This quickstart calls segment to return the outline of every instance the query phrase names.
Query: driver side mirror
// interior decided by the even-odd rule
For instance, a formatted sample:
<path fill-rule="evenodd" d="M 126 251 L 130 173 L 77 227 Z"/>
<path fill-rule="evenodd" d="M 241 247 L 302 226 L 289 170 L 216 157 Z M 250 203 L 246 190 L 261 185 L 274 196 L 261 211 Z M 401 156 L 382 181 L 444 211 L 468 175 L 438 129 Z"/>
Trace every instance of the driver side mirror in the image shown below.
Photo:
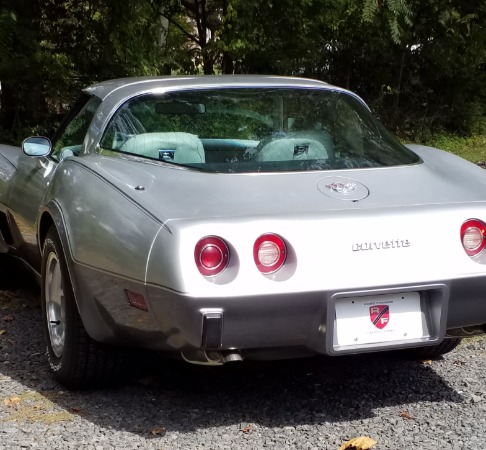
<path fill-rule="evenodd" d="M 22 144 L 22 149 L 25 154 L 29 156 L 38 157 L 42 157 L 46 156 L 51 152 L 52 146 L 51 141 L 45 137 L 36 136 L 34 137 L 30 137 L 24 140 Z"/>

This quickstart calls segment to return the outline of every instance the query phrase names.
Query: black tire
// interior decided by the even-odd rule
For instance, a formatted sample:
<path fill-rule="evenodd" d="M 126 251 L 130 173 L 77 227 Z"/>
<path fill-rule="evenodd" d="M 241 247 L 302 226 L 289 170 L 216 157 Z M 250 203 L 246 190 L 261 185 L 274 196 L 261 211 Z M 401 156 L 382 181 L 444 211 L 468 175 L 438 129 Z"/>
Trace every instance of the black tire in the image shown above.
<path fill-rule="evenodd" d="M 462 339 L 460 338 L 451 338 L 449 339 L 445 339 L 439 344 L 432 346 L 414 348 L 407 350 L 407 354 L 412 357 L 416 359 L 432 359 L 437 358 L 452 351 L 461 343 Z"/>
<path fill-rule="evenodd" d="M 59 237 L 55 228 L 51 226 L 43 246 L 41 280 L 41 293 L 43 326 L 47 347 L 47 356 L 49 364 L 57 381 L 71 389 L 79 389 L 103 385 L 115 380 L 121 361 L 121 353 L 108 346 L 96 342 L 87 334 L 78 311 L 66 262 Z"/>

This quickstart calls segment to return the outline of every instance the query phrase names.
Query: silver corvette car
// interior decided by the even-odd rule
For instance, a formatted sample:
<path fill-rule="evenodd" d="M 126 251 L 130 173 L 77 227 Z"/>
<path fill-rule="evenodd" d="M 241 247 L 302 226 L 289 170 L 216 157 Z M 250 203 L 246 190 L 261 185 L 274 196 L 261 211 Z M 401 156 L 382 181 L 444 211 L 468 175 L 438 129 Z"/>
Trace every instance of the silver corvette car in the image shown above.
<path fill-rule="evenodd" d="M 439 149 L 401 144 L 373 117 L 365 103 L 354 93 L 314 80 L 264 76 L 215 76 L 123 79 L 105 82 L 86 88 L 53 138 L 31 137 L 21 147 L 0 146 L 0 250 L 25 263 L 39 280 L 42 290 L 42 317 L 49 363 L 58 381 L 73 389 L 105 382 L 116 372 L 123 347 L 154 349 L 200 364 L 218 364 L 245 359 L 295 358 L 317 354 L 337 355 L 405 349 L 426 359 L 451 351 L 463 338 L 486 330 L 486 171 Z"/>

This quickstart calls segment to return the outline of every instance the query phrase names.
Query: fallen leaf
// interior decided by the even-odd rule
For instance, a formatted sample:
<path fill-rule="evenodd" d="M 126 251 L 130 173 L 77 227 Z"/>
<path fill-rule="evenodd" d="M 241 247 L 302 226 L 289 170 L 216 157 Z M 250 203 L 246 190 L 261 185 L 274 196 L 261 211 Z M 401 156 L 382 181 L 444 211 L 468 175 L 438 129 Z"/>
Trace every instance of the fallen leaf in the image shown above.
<path fill-rule="evenodd" d="M 15 396 L 4 400 L 4 404 L 7 406 L 14 406 L 19 404 L 21 400 L 18 396 Z"/>
<path fill-rule="evenodd" d="M 367 450 L 371 448 L 377 444 L 377 442 L 370 438 L 365 436 L 353 438 L 342 445 L 338 450 Z"/>
<path fill-rule="evenodd" d="M 463 361 L 457 360 L 453 362 L 453 365 L 462 366 L 466 364 L 465 361 Z"/>
<path fill-rule="evenodd" d="M 5 322 L 12 322 L 14 319 L 12 315 L 8 315 L 2 318 L 4 319 L 1 319 Z"/>
<path fill-rule="evenodd" d="M 471 394 L 471 400 L 473 403 L 477 403 L 481 401 L 482 399 L 483 398 L 479 395 L 473 394 Z"/>
<path fill-rule="evenodd" d="M 76 414 L 79 414 L 81 411 L 81 407 L 79 406 L 73 406 L 71 409 L 72 412 Z"/>
<path fill-rule="evenodd" d="M 7 332 L 7 330 L 3 329 L 1 330 L 0 331 L 0 335 L 5 335 Z"/>
<path fill-rule="evenodd" d="M 416 420 L 416 418 L 411 415 L 408 411 L 405 410 L 400 413 L 400 416 L 408 420 Z"/>
<path fill-rule="evenodd" d="M 432 365 L 432 360 L 428 359 L 429 360 L 422 360 L 419 362 L 425 365 Z"/>
<path fill-rule="evenodd" d="M 166 428 L 164 427 L 158 427 L 160 428 L 155 428 L 150 430 L 150 434 L 154 436 L 164 436 L 166 433 Z"/>
<path fill-rule="evenodd" d="M 249 433 L 251 430 L 253 426 L 252 424 L 249 424 L 244 427 L 245 428 L 240 429 L 241 432 L 245 433 Z"/>

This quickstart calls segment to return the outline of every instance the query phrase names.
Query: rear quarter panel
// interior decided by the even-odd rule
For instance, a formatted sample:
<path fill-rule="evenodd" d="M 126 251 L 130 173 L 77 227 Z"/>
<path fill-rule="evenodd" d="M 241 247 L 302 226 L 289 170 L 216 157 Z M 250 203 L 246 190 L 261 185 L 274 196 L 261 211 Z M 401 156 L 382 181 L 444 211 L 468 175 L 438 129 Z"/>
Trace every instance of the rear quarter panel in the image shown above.
<path fill-rule="evenodd" d="M 134 201 L 92 170 L 73 158 L 64 161 L 52 181 L 52 185 L 46 203 L 51 199 L 58 203 L 62 212 L 71 256 L 76 263 L 97 268 L 104 271 L 141 281 L 145 281 L 145 266 L 152 241 L 161 225 L 157 220 L 137 205 Z"/>
<path fill-rule="evenodd" d="M 53 216 L 62 240 L 70 271 L 77 303 L 84 325 L 91 337 L 106 342 L 133 341 L 132 337 L 120 336 L 123 331 L 115 324 L 136 324 L 138 329 L 153 331 L 154 327 L 150 316 L 143 316 L 142 311 L 129 307 L 125 289 L 145 295 L 145 278 L 147 259 L 151 249 L 153 240 L 161 228 L 161 224 L 135 201 L 101 176 L 91 167 L 84 165 L 80 158 L 71 157 L 62 161 L 53 177 L 50 189 L 46 197 L 46 212 Z"/>

